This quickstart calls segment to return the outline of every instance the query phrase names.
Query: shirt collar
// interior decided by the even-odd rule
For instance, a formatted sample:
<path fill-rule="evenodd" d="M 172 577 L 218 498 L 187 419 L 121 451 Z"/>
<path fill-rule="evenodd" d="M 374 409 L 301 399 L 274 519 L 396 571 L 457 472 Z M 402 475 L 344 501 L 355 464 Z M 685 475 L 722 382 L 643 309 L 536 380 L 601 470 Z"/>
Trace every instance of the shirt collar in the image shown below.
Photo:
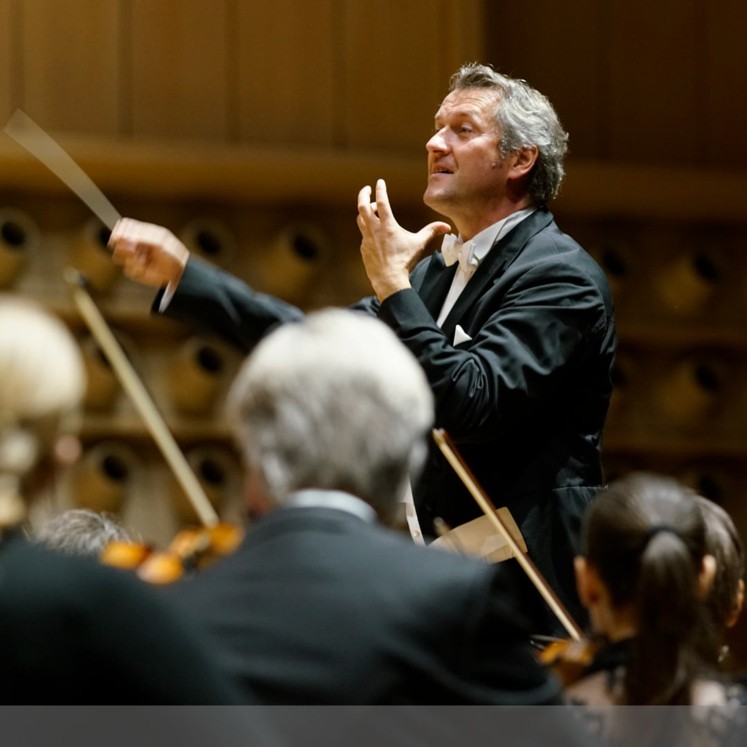
<path fill-rule="evenodd" d="M 519 223 L 536 211 L 536 207 L 530 207 L 515 212 L 484 229 L 473 237 L 467 244 L 471 243 L 472 247 L 470 264 L 477 267 L 487 255 L 497 240 L 514 228 Z"/>
<path fill-rule="evenodd" d="M 376 511 L 363 500 L 343 491 L 315 489 L 305 489 L 292 493 L 283 504 L 284 507 L 314 507 L 336 509 L 355 515 L 369 523 L 376 523 Z"/>

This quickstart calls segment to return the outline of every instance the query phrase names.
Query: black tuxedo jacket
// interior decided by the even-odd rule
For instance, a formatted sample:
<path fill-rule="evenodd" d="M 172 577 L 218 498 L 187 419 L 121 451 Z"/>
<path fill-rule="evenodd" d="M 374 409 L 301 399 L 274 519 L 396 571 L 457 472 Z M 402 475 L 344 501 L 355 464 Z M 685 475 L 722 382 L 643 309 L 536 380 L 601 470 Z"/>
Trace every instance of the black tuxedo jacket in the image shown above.
<path fill-rule="evenodd" d="M 613 302 L 603 271 L 578 244 L 559 230 L 548 210 L 538 210 L 499 240 L 483 260 L 441 328 L 435 323 L 457 267 L 445 267 L 440 252 L 420 262 L 411 276 L 412 288 L 394 294 L 381 303 L 370 297 L 354 307 L 383 318 L 421 362 L 436 398 L 436 425 L 446 429 L 495 505 L 508 506 L 523 532 L 531 557 L 573 615 L 583 620 L 584 614 L 577 599 L 572 567 L 581 516 L 603 482 L 601 463 L 602 432 L 611 392 L 611 371 L 616 344 Z M 247 351 L 272 325 L 300 318 L 303 313 L 294 307 L 248 288 L 243 282 L 211 266 L 190 260 L 167 314 L 201 324 Z M 435 516 L 455 527 L 481 514 L 479 508 L 433 443 L 427 464 L 413 491 L 423 533 L 432 536 Z M 537 632 L 562 632 L 537 593 L 528 589 L 527 603 L 533 605 Z M 457 325 L 462 329 L 461 342 L 454 345 Z"/>
<path fill-rule="evenodd" d="M 252 526 L 238 551 L 195 577 L 182 582 L 165 592 L 206 630 L 224 652 L 226 668 L 245 683 L 263 701 L 270 704 L 525 704 L 557 702 L 558 685 L 535 660 L 525 631 L 519 624 L 504 569 L 416 545 L 405 537 L 341 510 L 317 507 L 277 508 Z"/>

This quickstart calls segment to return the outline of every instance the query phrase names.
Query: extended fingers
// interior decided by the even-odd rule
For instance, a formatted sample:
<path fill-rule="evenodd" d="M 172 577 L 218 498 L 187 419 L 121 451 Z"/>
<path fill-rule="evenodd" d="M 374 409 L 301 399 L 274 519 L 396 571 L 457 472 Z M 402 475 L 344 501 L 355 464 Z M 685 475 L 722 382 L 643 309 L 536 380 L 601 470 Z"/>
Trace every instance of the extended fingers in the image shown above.
<path fill-rule="evenodd" d="M 359 191 L 357 203 L 358 211 L 360 216 L 365 216 L 370 212 L 371 192 L 371 186 L 365 186 Z"/>
<path fill-rule="evenodd" d="M 376 229 L 378 223 L 377 204 L 371 202 L 371 186 L 366 186 L 360 190 L 358 197 L 358 207 L 357 224 L 361 234 L 365 237 L 370 236 L 372 231 Z"/>
<path fill-rule="evenodd" d="M 382 220 L 393 218 L 385 181 L 382 179 L 378 179 L 376 183 L 376 209 L 379 216 Z"/>

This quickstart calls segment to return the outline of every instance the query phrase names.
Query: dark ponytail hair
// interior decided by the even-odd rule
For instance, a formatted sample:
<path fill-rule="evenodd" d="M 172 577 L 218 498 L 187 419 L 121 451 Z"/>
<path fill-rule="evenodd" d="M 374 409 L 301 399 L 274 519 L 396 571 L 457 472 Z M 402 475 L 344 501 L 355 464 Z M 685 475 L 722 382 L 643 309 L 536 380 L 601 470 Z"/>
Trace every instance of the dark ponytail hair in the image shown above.
<path fill-rule="evenodd" d="M 699 576 L 706 549 L 705 525 L 694 492 L 670 478 L 646 473 L 634 473 L 612 484 L 598 496 L 586 514 L 582 535 L 582 551 L 588 563 L 596 568 L 610 595 L 613 608 L 633 607 L 637 626 L 624 679 L 625 702 L 629 704 L 689 704 L 693 680 L 703 670 L 699 651 L 704 651 L 703 638 L 711 636 L 702 611 L 702 601 L 699 596 Z"/>
<path fill-rule="evenodd" d="M 705 657 L 715 666 L 721 665 L 720 655 L 728 648 L 724 646 L 726 629 L 734 615 L 739 612 L 739 602 L 740 582 L 744 578 L 745 560 L 743 545 L 738 531 L 730 515 L 723 507 L 704 497 L 698 496 L 697 501 L 703 515 L 706 531 L 706 540 L 707 552 L 716 559 L 716 571 L 712 587 L 705 603 L 712 620 L 716 638 L 714 647 L 704 652 Z"/>

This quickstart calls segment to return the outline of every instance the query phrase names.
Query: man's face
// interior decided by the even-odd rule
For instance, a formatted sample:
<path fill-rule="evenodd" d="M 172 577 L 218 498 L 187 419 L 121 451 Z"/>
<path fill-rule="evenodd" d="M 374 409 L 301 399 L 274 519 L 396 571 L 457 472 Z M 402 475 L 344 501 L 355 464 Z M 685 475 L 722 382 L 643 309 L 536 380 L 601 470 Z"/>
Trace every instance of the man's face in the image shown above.
<path fill-rule="evenodd" d="M 470 88 L 452 91 L 444 100 L 435 116 L 435 132 L 426 145 L 428 156 L 428 183 L 424 196 L 426 205 L 455 221 L 461 230 L 460 221 L 472 225 L 478 217 L 489 218 L 496 206 L 500 204 L 506 192 L 507 169 L 498 149 L 500 134 L 492 116 L 499 98 L 496 92 L 488 89 Z"/>

